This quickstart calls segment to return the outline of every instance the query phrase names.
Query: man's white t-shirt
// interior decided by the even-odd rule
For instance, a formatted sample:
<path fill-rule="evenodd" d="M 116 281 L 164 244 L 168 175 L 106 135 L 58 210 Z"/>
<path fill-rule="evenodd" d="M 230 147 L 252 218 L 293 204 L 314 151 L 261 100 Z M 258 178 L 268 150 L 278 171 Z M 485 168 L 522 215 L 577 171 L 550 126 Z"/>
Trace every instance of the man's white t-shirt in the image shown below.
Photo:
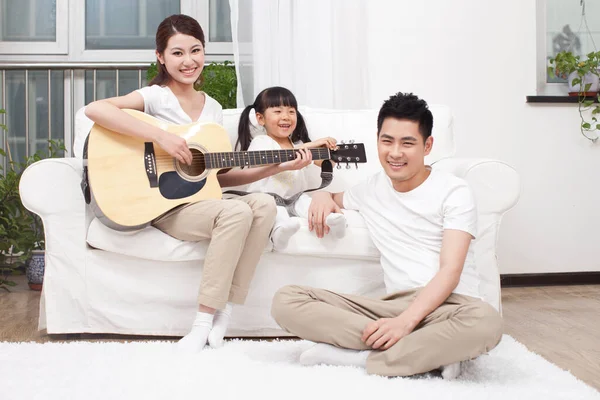
<path fill-rule="evenodd" d="M 425 286 L 439 270 L 443 231 L 447 229 L 461 230 L 476 237 L 477 221 L 477 209 L 471 189 L 465 181 L 449 173 L 433 169 L 427 179 L 419 187 L 404 193 L 395 190 L 389 177 L 382 171 L 345 192 L 343 198 L 344 208 L 359 211 L 364 218 L 374 243 L 381 253 L 381 260 L 386 288 L 389 293 Z M 459 294 L 480 298 L 479 285 L 480 281 L 474 261 L 473 242 L 471 242 L 459 283 L 453 292 Z"/>
<path fill-rule="evenodd" d="M 303 168 L 299 170 L 286 171 L 267 177 L 255 182 L 251 183 L 247 186 L 246 191 L 251 192 L 275 193 L 285 198 L 287 198 L 295 194 L 303 191 L 307 189 L 308 181 L 306 175 L 307 168 Z M 273 139 L 267 135 L 260 135 L 253 138 L 247 151 L 270 150 L 282 150 L 281 146 Z"/>
<path fill-rule="evenodd" d="M 182 108 L 177 98 L 171 90 L 166 86 L 153 85 L 147 86 L 137 90 L 142 96 L 144 100 L 144 112 L 161 120 L 175 124 L 182 125 L 189 124 L 193 122 L 214 122 L 223 125 L 223 118 L 222 107 L 218 102 L 204 92 L 205 100 L 204 107 L 198 120 L 194 121 L 188 115 Z"/>

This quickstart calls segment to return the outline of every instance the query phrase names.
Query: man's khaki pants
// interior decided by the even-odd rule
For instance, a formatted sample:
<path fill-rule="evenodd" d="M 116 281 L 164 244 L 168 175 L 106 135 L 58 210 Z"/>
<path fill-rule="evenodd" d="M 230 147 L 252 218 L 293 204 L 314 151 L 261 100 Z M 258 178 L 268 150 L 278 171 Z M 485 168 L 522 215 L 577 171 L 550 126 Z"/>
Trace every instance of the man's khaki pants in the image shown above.
<path fill-rule="evenodd" d="M 396 344 L 384 351 L 374 350 L 367 359 L 367 373 L 388 376 L 407 376 L 428 372 L 453 363 L 472 359 L 494 348 L 502 338 L 502 318 L 492 306 L 478 299 L 462 295 L 452 294 L 441 306 L 423 319 L 413 332 L 400 340 Z M 342 348 L 361 350 L 372 350 L 361 339 L 363 331 L 369 322 L 382 318 L 398 317 L 412 303 L 420 289 L 395 293 L 378 300 L 359 296 L 337 294 L 328 290 L 299 286 L 286 286 L 278 291 L 273 299 L 272 314 L 277 323 L 285 330 L 303 339 L 330 344 Z"/>
<path fill-rule="evenodd" d="M 243 304 L 257 264 L 267 244 L 276 214 L 275 200 L 270 195 L 257 193 L 231 199 L 217 200 L 205 200 L 184 206 L 166 214 L 153 222 L 155 227 L 175 238 L 185 241 L 198 241 L 210 239 L 204 262 L 202 277 L 198 299 L 199 304 L 218 309 L 223 309 L 228 301 L 237 304 Z"/>

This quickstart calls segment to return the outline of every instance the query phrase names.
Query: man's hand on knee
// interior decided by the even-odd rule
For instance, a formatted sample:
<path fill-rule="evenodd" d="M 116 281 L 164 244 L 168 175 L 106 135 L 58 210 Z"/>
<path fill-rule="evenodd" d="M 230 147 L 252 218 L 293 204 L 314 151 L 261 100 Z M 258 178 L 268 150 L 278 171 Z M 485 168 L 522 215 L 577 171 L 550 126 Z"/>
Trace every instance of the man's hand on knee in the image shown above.
<path fill-rule="evenodd" d="M 394 318 L 382 318 L 371 322 L 365 327 L 361 339 L 366 345 L 378 350 L 387 350 L 395 344 L 401 339 L 411 333 L 414 329 L 416 325 L 402 314 Z"/>

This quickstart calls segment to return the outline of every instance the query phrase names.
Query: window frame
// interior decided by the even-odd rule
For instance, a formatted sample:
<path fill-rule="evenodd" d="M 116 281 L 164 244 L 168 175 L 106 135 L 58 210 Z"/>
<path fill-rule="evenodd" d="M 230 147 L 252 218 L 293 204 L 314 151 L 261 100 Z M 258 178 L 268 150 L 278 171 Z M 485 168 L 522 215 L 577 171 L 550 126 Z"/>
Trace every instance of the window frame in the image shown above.
<path fill-rule="evenodd" d="M 547 0 L 536 0 L 536 94 L 539 96 L 566 96 L 567 87 L 567 83 L 553 82 L 547 82 L 547 71 L 549 64 L 547 58 Z"/>

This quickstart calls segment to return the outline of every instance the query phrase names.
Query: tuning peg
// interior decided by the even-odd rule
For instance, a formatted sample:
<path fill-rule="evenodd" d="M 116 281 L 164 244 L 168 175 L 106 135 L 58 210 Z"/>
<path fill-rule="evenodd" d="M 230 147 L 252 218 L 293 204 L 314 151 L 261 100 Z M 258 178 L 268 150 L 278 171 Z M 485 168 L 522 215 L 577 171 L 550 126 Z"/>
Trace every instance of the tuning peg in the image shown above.
<path fill-rule="evenodd" d="M 356 169 L 358 169 L 358 163 L 355 163 Z"/>
<path fill-rule="evenodd" d="M 346 143 L 345 142 L 343 139 L 341 142 L 342 145 Z"/>
<path fill-rule="evenodd" d="M 355 141 L 353 140 L 349 140 L 349 144 L 354 144 Z"/>
<path fill-rule="evenodd" d="M 351 169 L 351 167 L 349 163 L 346 164 L 346 169 Z"/>
<path fill-rule="evenodd" d="M 336 169 L 341 169 L 341 164 L 338 163 L 336 166 Z"/>

